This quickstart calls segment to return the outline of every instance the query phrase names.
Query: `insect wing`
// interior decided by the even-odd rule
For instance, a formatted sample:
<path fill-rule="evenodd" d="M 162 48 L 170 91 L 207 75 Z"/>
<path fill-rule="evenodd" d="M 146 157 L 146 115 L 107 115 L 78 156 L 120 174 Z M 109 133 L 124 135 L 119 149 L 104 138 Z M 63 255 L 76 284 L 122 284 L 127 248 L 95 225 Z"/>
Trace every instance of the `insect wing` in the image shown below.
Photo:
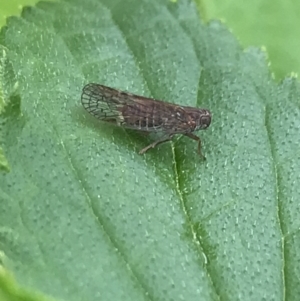
<path fill-rule="evenodd" d="M 171 109 L 169 111 L 169 117 L 166 121 L 164 125 L 164 126 L 169 132 L 173 134 L 180 133 L 184 133 L 187 131 L 188 127 L 187 122 L 189 118 L 189 116 L 187 112 L 182 107 L 174 105 L 171 105 Z"/>
<path fill-rule="evenodd" d="M 101 85 L 92 83 L 87 85 L 83 89 L 81 99 L 84 108 L 91 114 L 97 118 L 101 120 L 110 122 L 114 122 L 118 124 L 122 121 L 122 109 L 130 100 L 125 98 L 123 94 L 121 97 L 121 92 L 117 90 Z"/>
<path fill-rule="evenodd" d="M 81 100 L 84 107 L 90 114 L 101 120 L 117 124 L 126 128 L 145 131 L 156 131 L 158 127 L 152 125 L 152 121 L 157 120 L 152 116 L 158 116 L 154 111 L 157 106 L 156 104 L 161 102 L 148 98 L 121 91 L 101 85 L 92 83 L 87 85 L 83 88 Z"/>

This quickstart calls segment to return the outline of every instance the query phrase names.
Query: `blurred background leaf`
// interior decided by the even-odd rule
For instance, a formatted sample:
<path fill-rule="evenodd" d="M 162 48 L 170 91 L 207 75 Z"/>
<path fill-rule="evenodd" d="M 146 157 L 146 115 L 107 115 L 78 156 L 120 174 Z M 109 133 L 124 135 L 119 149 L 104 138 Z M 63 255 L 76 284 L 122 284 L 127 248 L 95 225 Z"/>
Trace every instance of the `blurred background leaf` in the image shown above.
<path fill-rule="evenodd" d="M 25 6 L 37 4 L 38 0 L 13 0 L 5 1 L 5 0 L 0 2 L 0 28 L 5 24 L 7 16 L 8 17 L 14 15 L 18 15 L 21 13 L 22 9 Z M 57 0 L 48 0 L 49 2 L 52 1 L 59 1 Z"/>
<path fill-rule="evenodd" d="M 241 1 L 237 0 L 196 0 L 202 16 L 206 20 L 221 18 L 241 42 L 244 47 L 252 46 L 265 47 L 267 51 L 271 69 L 274 72 L 276 79 L 281 79 L 292 72 L 300 74 L 300 57 L 299 59 L 300 47 L 299 31 L 300 25 L 300 1 L 266 0 Z"/>
<path fill-rule="evenodd" d="M 25 5 L 33 5 L 39 1 L 36 0 L 12 0 L 8 1 L 1 1 L 0 6 L 0 27 L 2 27 L 5 23 L 6 18 L 12 15 L 19 15 L 22 9 Z"/>

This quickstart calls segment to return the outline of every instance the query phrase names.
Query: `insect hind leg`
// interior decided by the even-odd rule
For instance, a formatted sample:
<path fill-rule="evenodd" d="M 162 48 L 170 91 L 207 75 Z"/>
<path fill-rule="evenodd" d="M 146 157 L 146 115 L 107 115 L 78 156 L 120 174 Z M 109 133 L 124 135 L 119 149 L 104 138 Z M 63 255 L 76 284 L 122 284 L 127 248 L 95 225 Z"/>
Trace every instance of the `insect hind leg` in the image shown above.
<path fill-rule="evenodd" d="M 171 140 L 173 136 L 174 135 L 170 135 L 167 137 L 168 138 L 164 137 L 152 143 L 141 150 L 140 149 L 139 154 L 144 154 L 146 152 L 151 148 L 153 148 L 160 144 Z"/>

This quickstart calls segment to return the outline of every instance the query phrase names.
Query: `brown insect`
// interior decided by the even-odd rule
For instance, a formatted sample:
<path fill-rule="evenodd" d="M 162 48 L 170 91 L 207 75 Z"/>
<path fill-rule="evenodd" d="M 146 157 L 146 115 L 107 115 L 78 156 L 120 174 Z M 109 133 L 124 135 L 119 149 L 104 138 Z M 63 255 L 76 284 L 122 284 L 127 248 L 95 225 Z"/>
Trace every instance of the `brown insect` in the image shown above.
<path fill-rule="evenodd" d="M 201 139 L 192 133 L 195 131 L 208 128 L 211 122 L 211 114 L 209 110 L 185 106 L 182 106 L 154 99 L 144 97 L 125 92 L 95 83 L 89 83 L 83 89 L 81 99 L 84 108 L 98 119 L 130 129 L 146 132 L 152 132 L 161 133 L 161 138 L 144 148 L 138 153 L 142 154 L 161 143 L 171 140 L 175 134 L 182 134 L 191 138 L 198 142 L 198 152 L 201 156 Z"/>

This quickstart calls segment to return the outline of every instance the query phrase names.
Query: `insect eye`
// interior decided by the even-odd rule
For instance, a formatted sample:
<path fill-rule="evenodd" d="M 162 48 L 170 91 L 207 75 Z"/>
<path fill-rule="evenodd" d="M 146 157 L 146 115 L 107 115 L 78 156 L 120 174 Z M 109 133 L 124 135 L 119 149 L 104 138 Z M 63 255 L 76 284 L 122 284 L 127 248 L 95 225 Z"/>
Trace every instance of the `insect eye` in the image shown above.
<path fill-rule="evenodd" d="M 209 126 L 211 122 L 211 116 L 209 115 L 205 115 L 207 116 L 201 116 L 200 120 L 200 124 L 202 128 L 206 128 L 209 127 Z"/>

